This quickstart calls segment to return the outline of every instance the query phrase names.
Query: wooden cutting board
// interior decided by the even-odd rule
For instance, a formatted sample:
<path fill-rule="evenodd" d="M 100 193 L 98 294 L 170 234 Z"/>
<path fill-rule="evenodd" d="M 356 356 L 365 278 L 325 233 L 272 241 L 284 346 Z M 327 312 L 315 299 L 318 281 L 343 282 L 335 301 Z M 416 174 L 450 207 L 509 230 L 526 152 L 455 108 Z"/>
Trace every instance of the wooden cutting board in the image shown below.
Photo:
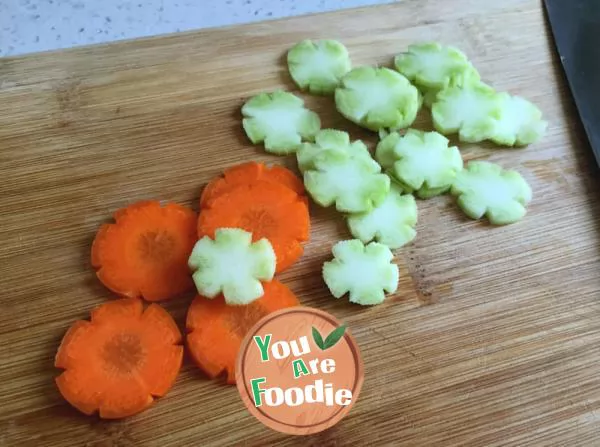
<path fill-rule="evenodd" d="M 195 446 L 264 445 L 543 446 L 596 446 L 600 444 L 600 254 L 598 172 L 570 100 L 538 1 L 417 0 L 382 6 L 0 60 L 0 446 Z M 302 38 L 338 38 L 349 48 L 354 64 L 390 64 L 393 56 L 414 41 L 435 39 L 464 49 L 486 80 L 498 89 L 525 96 L 540 106 L 550 124 L 545 139 L 525 149 L 501 149 L 488 144 L 460 145 L 465 159 L 486 159 L 520 171 L 531 184 L 535 197 L 523 222 L 498 228 L 465 219 L 449 196 L 419 202 L 418 235 L 414 243 L 396 252 L 401 274 L 400 290 L 382 305 L 366 309 L 330 297 L 320 277 L 320 268 L 335 241 L 351 237 L 337 212 L 312 206 L 312 238 L 301 261 L 279 278 L 297 293 L 303 304 L 324 309 L 349 325 L 360 347 L 365 363 L 365 387 L 349 415 L 330 430 L 307 438 L 285 436 L 264 427 L 247 412 L 234 387 L 206 379 L 187 359 L 173 390 L 149 410 L 128 420 L 109 422 L 82 416 L 61 399 L 53 383 L 55 350 L 69 325 L 113 296 L 99 284 L 89 263 L 90 245 L 96 231 L 114 210 L 136 200 L 154 198 L 195 205 L 202 187 L 225 168 L 241 161 L 260 160 L 296 167 L 293 157 L 275 157 L 249 144 L 241 128 L 240 106 L 250 95 L 278 88 L 294 89 L 284 66 L 285 50 Z M 377 139 L 339 117 L 330 98 L 306 97 L 307 105 L 320 113 L 325 127 L 342 128 L 373 145 Z M 191 295 L 165 305 L 182 327 Z M 424 112 L 415 127 L 432 128 L 428 115 Z"/>

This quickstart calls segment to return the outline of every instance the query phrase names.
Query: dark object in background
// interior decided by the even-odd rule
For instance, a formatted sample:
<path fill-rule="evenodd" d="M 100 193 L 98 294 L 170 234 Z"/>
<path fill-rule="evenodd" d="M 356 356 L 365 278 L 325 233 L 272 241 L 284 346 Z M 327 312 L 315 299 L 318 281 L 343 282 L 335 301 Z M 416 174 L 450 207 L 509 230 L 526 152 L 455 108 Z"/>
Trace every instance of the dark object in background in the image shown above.
<path fill-rule="evenodd" d="M 545 6 L 559 56 L 577 109 L 598 164 L 600 165 L 600 0 L 544 0 Z"/>

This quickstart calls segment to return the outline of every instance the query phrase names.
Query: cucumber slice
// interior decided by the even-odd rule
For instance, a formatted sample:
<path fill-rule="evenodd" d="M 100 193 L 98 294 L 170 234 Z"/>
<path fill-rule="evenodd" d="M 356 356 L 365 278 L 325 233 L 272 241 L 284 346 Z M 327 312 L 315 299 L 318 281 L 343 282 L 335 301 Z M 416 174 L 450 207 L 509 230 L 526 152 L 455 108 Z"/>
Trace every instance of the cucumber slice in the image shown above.
<path fill-rule="evenodd" d="M 337 210 L 341 212 L 354 213 L 368 212 L 383 202 L 390 188 L 390 178 L 381 172 L 381 166 L 371 158 L 362 157 L 356 158 L 344 151 L 332 150 L 323 150 L 313 158 L 314 169 L 309 169 L 304 172 L 304 181 L 306 189 L 316 203 L 324 207 L 328 207 L 334 204 Z"/>
<path fill-rule="evenodd" d="M 500 95 L 491 87 L 481 82 L 459 87 L 449 87 L 439 92 L 431 108 L 434 126 L 437 131 L 445 135 L 453 134 L 458 132 L 459 140 L 463 142 L 480 142 L 491 138 L 496 134 L 497 124 L 501 116 L 502 101 Z"/>
<path fill-rule="evenodd" d="M 382 67 L 377 68 L 368 66 L 364 66 L 353 69 L 342 78 L 341 85 L 335 90 L 335 99 L 337 110 L 347 119 L 361 126 L 374 131 L 378 131 L 382 129 L 398 129 L 410 126 L 416 118 L 422 99 L 417 89 L 401 74 L 393 70 Z"/>
<path fill-rule="evenodd" d="M 426 186 L 426 185 L 422 187 L 417 191 L 410 191 L 408 188 L 404 190 L 407 193 L 415 194 L 418 198 L 423 199 L 427 199 L 435 197 L 445 193 L 451 188 L 447 186 L 446 187 L 432 188 Z"/>
<path fill-rule="evenodd" d="M 391 249 L 397 249 L 412 241 L 416 236 L 415 227 L 417 223 L 418 213 L 416 201 L 412 195 L 402 195 L 400 189 L 393 184 L 384 201 L 370 212 L 366 213 L 349 215 L 347 219 L 349 229 L 352 235 L 365 243 L 375 240 Z"/>
<path fill-rule="evenodd" d="M 381 129 L 378 131 L 378 135 L 379 139 L 382 139 L 389 134 L 389 130 L 385 129 Z"/>
<path fill-rule="evenodd" d="M 498 144 L 508 146 L 524 146 L 538 141 L 544 134 L 547 128 L 548 123 L 542 119 L 542 112 L 533 104 L 524 98 L 517 96 L 512 96 L 507 93 L 503 93 L 499 95 L 501 99 L 500 116 L 495 133 L 490 139 Z"/>
<path fill-rule="evenodd" d="M 532 198 L 532 190 L 526 181 L 519 173 L 513 170 L 504 170 L 499 165 L 485 161 L 470 161 L 458 175 L 452 187 L 451 193 L 458 197 L 458 204 L 468 217 L 475 219 L 480 219 L 485 216 L 488 218 L 489 222 L 495 225 L 501 225 L 513 223 L 523 218 L 526 213 L 526 207 Z"/>
<path fill-rule="evenodd" d="M 446 193 L 451 187 L 430 188 L 425 185 L 423 185 L 420 189 L 416 190 L 398 180 L 392 170 L 388 170 L 387 173 L 395 186 L 401 191 L 405 194 L 412 194 L 416 196 L 421 199 L 427 199 Z"/>
<path fill-rule="evenodd" d="M 409 129 L 403 137 L 396 132 L 391 133 L 378 144 L 375 157 L 400 184 L 406 192 L 414 193 L 421 198 L 429 198 L 443 193 L 450 189 L 458 173 L 463 167 L 463 161 L 459 150 L 456 146 L 448 147 L 449 139 L 436 132 L 425 132 L 413 129 Z"/>
<path fill-rule="evenodd" d="M 261 297 L 264 293 L 263 287 L 260 281 L 269 281 L 274 277 L 276 262 L 275 253 L 270 242 L 264 238 L 252 243 L 252 233 L 236 228 L 216 229 L 214 240 L 206 236 L 199 240 L 195 245 L 188 261 L 189 268 L 194 272 L 192 276 L 197 289 L 198 293 L 208 298 L 213 298 L 222 293 L 227 304 L 232 305 L 242 305 L 247 304 Z"/>
<path fill-rule="evenodd" d="M 395 132 L 392 132 L 383 137 L 377 145 L 375 151 L 375 159 L 388 175 L 393 175 L 393 167 L 398 158 L 395 153 L 395 144 L 399 139 L 399 134 Z"/>
<path fill-rule="evenodd" d="M 434 89 L 430 89 L 422 88 L 421 91 L 423 95 L 423 102 L 426 107 L 431 108 L 433 104 L 437 99 L 437 94 L 442 90 Z"/>
<path fill-rule="evenodd" d="M 327 95 L 332 94 L 342 78 L 351 68 L 351 63 L 348 51 L 344 45 L 334 40 L 321 40 L 317 41 L 303 40 L 290 49 L 287 56 L 288 67 L 291 77 L 301 90 L 320 95 Z"/>
<path fill-rule="evenodd" d="M 394 65 L 397 70 L 421 89 L 440 90 L 452 85 L 462 85 L 466 78 L 475 81 L 480 80 L 480 75 L 463 52 L 451 46 L 443 46 L 436 42 L 425 42 L 423 43 L 409 45 L 407 51 L 396 56 L 394 60 Z"/>
<path fill-rule="evenodd" d="M 348 293 L 350 302 L 362 305 L 375 305 L 384 301 L 386 292 L 393 293 L 397 290 L 399 281 L 399 271 L 398 266 L 392 263 L 393 255 L 390 249 L 384 245 L 376 242 L 372 242 L 365 246 L 360 240 L 355 239 L 337 242 L 332 250 L 334 256 L 333 260 L 325 262 L 323 266 L 323 278 L 330 291 L 335 298 L 339 298 Z"/>
<path fill-rule="evenodd" d="M 336 150 L 346 152 L 354 158 L 359 158 L 372 159 L 371 155 L 367 147 L 362 141 L 358 140 L 351 143 L 349 134 L 343 131 L 332 129 L 325 129 L 318 132 L 315 138 L 315 143 L 303 143 L 296 153 L 299 170 L 303 172 L 309 169 L 314 169 L 313 159 L 324 150 Z"/>
<path fill-rule="evenodd" d="M 395 153 L 395 142 L 399 141 L 397 136 L 389 139 L 384 143 L 381 142 L 391 133 L 380 133 L 380 142 L 376 148 L 375 157 L 377 161 L 382 167 L 384 171 L 390 178 L 394 187 L 398 190 L 406 194 L 415 194 L 415 189 L 406 184 L 396 177 L 394 169 L 394 165 L 398 159 Z M 429 198 L 447 191 L 448 188 L 430 188 L 426 185 L 424 185 L 417 191 L 417 195 L 421 198 Z M 419 135 L 419 131 L 408 129 L 407 134 L 415 132 Z"/>
<path fill-rule="evenodd" d="M 255 144 L 263 142 L 267 152 L 282 155 L 295 152 L 303 140 L 313 141 L 315 134 L 320 130 L 321 124 L 319 116 L 314 112 L 305 108 L 303 100 L 291 93 L 279 90 L 271 93 L 262 93 L 249 99 L 242 107 L 243 121 L 243 127 L 249 139 Z"/>

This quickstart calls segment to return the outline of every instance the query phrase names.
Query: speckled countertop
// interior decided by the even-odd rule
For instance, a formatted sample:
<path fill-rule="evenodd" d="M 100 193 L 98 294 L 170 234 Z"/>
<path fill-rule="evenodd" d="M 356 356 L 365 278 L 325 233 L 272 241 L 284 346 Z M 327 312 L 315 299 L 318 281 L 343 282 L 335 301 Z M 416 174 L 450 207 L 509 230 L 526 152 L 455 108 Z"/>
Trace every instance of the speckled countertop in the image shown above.
<path fill-rule="evenodd" d="M 182 0 L 111 0 L 97 1 L 75 0 L 0 0 L 0 57 L 148 36 L 278 18 L 303 14 L 393 2 L 394 0 Z"/>

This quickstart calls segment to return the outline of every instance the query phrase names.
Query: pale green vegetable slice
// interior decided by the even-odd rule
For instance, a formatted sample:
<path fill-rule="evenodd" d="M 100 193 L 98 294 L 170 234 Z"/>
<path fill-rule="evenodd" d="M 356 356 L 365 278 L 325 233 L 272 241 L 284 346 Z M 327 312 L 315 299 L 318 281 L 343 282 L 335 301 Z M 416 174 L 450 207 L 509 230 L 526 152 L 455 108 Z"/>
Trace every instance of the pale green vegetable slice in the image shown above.
<path fill-rule="evenodd" d="M 206 236 L 199 240 L 195 245 L 188 261 L 189 268 L 194 272 L 192 276 L 197 289 L 198 293 L 209 298 L 213 298 L 222 293 L 227 304 L 234 305 L 240 305 L 247 304 L 261 297 L 264 293 L 261 281 L 270 281 L 274 276 L 276 264 L 276 256 L 271 244 L 264 238 L 252 243 L 252 233 L 236 228 L 216 229 L 214 240 Z"/>
<path fill-rule="evenodd" d="M 378 131 L 382 129 L 398 129 L 410 126 L 416 118 L 422 99 L 417 89 L 401 74 L 393 70 L 383 67 L 376 67 L 365 66 L 355 68 L 343 77 L 340 85 L 335 92 L 335 100 L 337 109 L 344 117 L 361 126 L 374 131 Z"/>
<path fill-rule="evenodd" d="M 465 54 L 453 46 L 444 46 L 436 42 L 425 42 L 416 44 L 409 45 L 408 51 L 397 55 L 394 60 L 395 68 L 418 87 L 427 89 L 440 90 L 452 85 L 462 85 L 465 79 L 480 80 L 480 75 L 470 62 Z"/>
<path fill-rule="evenodd" d="M 377 146 L 375 154 L 376 161 L 380 164 L 384 171 L 390 178 L 396 188 L 407 194 L 411 194 L 415 193 L 415 189 L 406 184 L 396 177 L 394 170 L 394 165 L 398 158 L 395 153 L 395 148 L 397 140 L 397 136 L 389 139 L 384 143 L 380 142 Z M 448 190 L 448 187 L 434 188 L 429 188 L 426 184 L 421 186 L 416 194 L 421 198 L 429 198 L 443 193 Z M 380 133 L 380 137 L 382 141 L 391 133 Z M 407 134 L 414 132 L 419 133 L 419 131 L 411 129 L 407 129 Z"/>
<path fill-rule="evenodd" d="M 383 302 L 387 293 L 393 293 L 398 289 L 399 275 L 399 268 L 392 263 L 393 255 L 390 249 L 386 246 L 376 242 L 372 242 L 365 246 L 360 240 L 354 239 L 339 242 L 334 245 L 332 251 L 334 256 L 333 260 L 325 262 L 323 266 L 323 278 L 330 291 L 335 298 L 339 298 L 348 293 L 350 302 L 365 305 L 375 305 Z"/>
<path fill-rule="evenodd" d="M 449 139 L 436 132 L 426 132 L 410 128 L 403 137 L 397 132 L 391 133 L 378 144 L 375 157 L 402 186 L 405 191 L 414 193 L 421 198 L 428 198 L 441 194 L 449 189 L 454 181 L 458 172 L 463 169 L 463 162 L 459 149 L 454 146 L 449 147 Z"/>
<path fill-rule="evenodd" d="M 496 134 L 497 124 L 501 116 L 502 101 L 500 95 L 491 87 L 483 83 L 479 82 L 462 87 L 449 87 L 439 92 L 431 108 L 434 127 L 439 132 L 445 135 L 458 133 L 460 142 L 480 142 L 491 138 Z"/>
<path fill-rule="evenodd" d="M 416 190 L 407 185 L 396 178 L 394 173 L 392 170 L 388 170 L 387 173 L 390 177 L 393 183 L 405 194 L 413 194 L 421 199 L 427 199 L 446 193 L 449 189 L 449 187 L 445 187 L 431 188 L 424 185 L 420 188 Z"/>
<path fill-rule="evenodd" d="M 423 102 L 426 107 L 431 108 L 433 104 L 436 100 L 437 98 L 437 94 L 438 94 L 440 90 L 436 89 L 429 89 L 423 88 L 425 89 L 421 89 L 421 91 L 423 95 Z"/>
<path fill-rule="evenodd" d="M 346 152 L 334 150 L 324 150 L 313 159 L 314 168 L 304 171 L 304 181 L 306 189 L 315 202 L 324 207 L 335 205 L 336 209 L 341 212 L 354 213 L 367 212 L 384 201 L 390 187 L 390 180 L 388 176 L 381 173 L 381 167 L 371 158 L 354 158 Z"/>
<path fill-rule="evenodd" d="M 395 68 L 417 86 L 423 97 L 423 102 L 425 106 L 430 108 L 435 101 L 438 92 L 450 86 L 464 86 L 470 83 L 476 83 L 480 81 L 480 75 L 464 53 L 452 46 L 444 46 L 436 42 L 426 42 L 409 45 L 408 50 L 396 56 L 394 60 Z"/>
<path fill-rule="evenodd" d="M 304 143 L 297 149 L 296 156 L 299 168 L 302 173 L 308 169 L 314 169 L 313 161 L 316 155 L 325 150 L 335 150 L 345 152 L 355 158 L 364 158 L 369 160 L 373 159 L 367 147 L 360 139 L 353 142 L 350 141 L 350 135 L 346 132 L 333 129 L 323 129 L 316 134 L 314 143 Z"/>
<path fill-rule="evenodd" d="M 395 146 L 399 138 L 399 134 L 395 132 L 392 132 L 383 137 L 377 145 L 375 151 L 375 159 L 380 165 L 389 175 L 393 175 L 392 171 L 394 164 L 398 159 L 395 153 Z M 397 135 L 391 137 L 389 135 Z"/>
<path fill-rule="evenodd" d="M 416 194 L 419 198 L 423 199 L 427 199 L 443 194 L 450 189 L 447 187 L 430 188 L 425 185 L 420 188 L 419 190 L 415 191 L 410 188 L 406 187 L 404 189 L 405 193 Z"/>
<path fill-rule="evenodd" d="M 519 96 L 512 96 L 507 93 L 500 94 L 501 99 L 500 118 L 496 127 L 496 131 L 490 139 L 500 145 L 513 146 L 524 146 L 538 141 L 543 135 L 547 129 L 548 123 L 542 119 L 542 113 L 539 108 L 527 100 Z"/>
<path fill-rule="evenodd" d="M 312 41 L 307 39 L 298 43 L 288 51 L 287 57 L 288 67 L 291 77 L 301 90 L 308 91 L 313 94 L 332 94 L 342 78 L 351 68 L 351 62 L 349 54 L 345 46 L 338 41 L 325 39 L 325 40 Z"/>
<path fill-rule="evenodd" d="M 262 93 L 249 99 L 242 107 L 243 121 L 243 127 L 249 139 L 255 144 L 263 142 L 267 152 L 278 154 L 285 154 L 294 153 L 303 141 L 313 141 L 315 134 L 320 130 L 321 124 L 319 116 L 314 112 L 304 108 L 304 100 L 291 93 L 279 90 L 271 93 Z"/>
<path fill-rule="evenodd" d="M 458 197 L 458 204 L 468 217 L 476 220 L 486 216 L 491 224 L 500 225 L 513 223 L 523 218 L 526 213 L 526 207 L 532 198 L 532 191 L 528 183 L 516 170 L 505 170 L 499 165 L 485 161 L 470 161 L 458 175 L 452 187 L 451 193 Z"/>
<path fill-rule="evenodd" d="M 347 219 L 348 224 L 351 234 L 365 243 L 375 240 L 387 246 L 391 249 L 397 249 L 412 241 L 416 235 L 415 227 L 417 223 L 418 213 L 416 201 L 411 194 L 403 195 L 398 187 L 392 186 L 384 201 L 368 213 L 350 214 Z"/>
<path fill-rule="evenodd" d="M 382 139 L 389 134 L 389 130 L 385 129 L 381 129 L 378 131 L 378 135 L 379 139 Z"/>

